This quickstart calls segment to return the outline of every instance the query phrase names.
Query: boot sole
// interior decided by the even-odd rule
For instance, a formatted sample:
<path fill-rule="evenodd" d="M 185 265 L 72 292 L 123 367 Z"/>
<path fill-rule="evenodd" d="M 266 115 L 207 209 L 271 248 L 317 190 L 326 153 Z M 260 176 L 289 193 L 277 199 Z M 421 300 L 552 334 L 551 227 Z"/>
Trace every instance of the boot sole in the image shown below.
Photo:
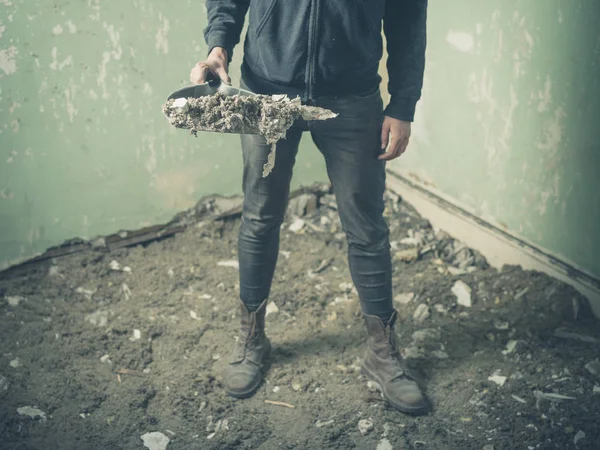
<path fill-rule="evenodd" d="M 411 407 L 391 400 L 386 393 L 382 386 L 382 383 L 376 375 L 363 365 L 361 365 L 361 373 L 374 382 L 376 387 L 383 395 L 386 401 L 393 407 L 401 412 L 411 415 L 418 415 L 423 414 L 427 412 L 429 408 L 427 404 L 421 406 L 415 407 Z"/>
<path fill-rule="evenodd" d="M 241 391 L 236 391 L 226 388 L 227 394 L 234 398 L 239 399 L 245 399 L 253 396 L 258 390 L 261 386 L 264 380 L 264 376 L 270 367 L 271 359 L 271 346 L 269 343 L 269 348 L 265 356 L 265 360 L 264 364 L 260 368 L 262 376 L 252 385 L 248 389 Z"/>

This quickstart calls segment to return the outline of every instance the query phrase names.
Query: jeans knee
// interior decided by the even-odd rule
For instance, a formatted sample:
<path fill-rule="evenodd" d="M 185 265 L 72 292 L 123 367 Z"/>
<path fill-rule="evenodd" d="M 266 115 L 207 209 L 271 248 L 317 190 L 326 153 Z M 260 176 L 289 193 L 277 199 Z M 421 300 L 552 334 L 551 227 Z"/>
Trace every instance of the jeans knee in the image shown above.
<path fill-rule="evenodd" d="M 282 222 L 282 218 L 275 216 L 268 216 L 248 215 L 244 214 L 242 217 L 242 223 L 240 229 L 240 235 L 251 238 L 266 238 L 278 233 Z"/>

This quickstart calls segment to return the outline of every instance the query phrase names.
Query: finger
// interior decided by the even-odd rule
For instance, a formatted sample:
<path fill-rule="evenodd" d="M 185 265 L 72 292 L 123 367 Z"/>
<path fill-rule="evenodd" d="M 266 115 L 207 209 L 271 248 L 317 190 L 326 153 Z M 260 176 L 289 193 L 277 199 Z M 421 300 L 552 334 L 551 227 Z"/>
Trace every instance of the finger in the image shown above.
<path fill-rule="evenodd" d="M 381 142 L 381 149 L 384 150 L 388 147 L 390 132 L 390 124 L 386 122 L 384 122 L 382 127 Z"/>
<path fill-rule="evenodd" d="M 202 84 L 206 82 L 207 76 L 211 69 L 206 65 L 200 63 L 194 67 L 190 75 L 190 81 L 194 84 Z"/>
<path fill-rule="evenodd" d="M 227 84 L 231 84 L 231 79 L 228 74 L 226 69 L 222 66 L 221 66 L 216 69 L 216 74 L 222 81 L 223 82 Z"/>
<path fill-rule="evenodd" d="M 407 149 L 409 143 L 409 139 L 407 138 L 401 142 L 399 147 L 398 156 L 404 154 Z"/>
<path fill-rule="evenodd" d="M 400 142 L 392 136 L 392 138 L 390 144 L 388 148 L 388 151 L 380 155 L 378 158 L 380 160 L 388 161 L 393 159 L 397 157 L 398 155 L 399 148 L 400 144 Z"/>

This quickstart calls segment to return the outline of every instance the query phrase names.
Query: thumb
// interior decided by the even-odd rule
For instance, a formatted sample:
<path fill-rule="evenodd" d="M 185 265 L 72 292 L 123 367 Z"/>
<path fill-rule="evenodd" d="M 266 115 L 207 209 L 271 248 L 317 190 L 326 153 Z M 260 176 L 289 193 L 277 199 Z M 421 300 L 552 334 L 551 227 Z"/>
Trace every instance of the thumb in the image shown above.
<path fill-rule="evenodd" d="M 216 69 L 216 74 L 222 81 L 223 82 L 230 85 L 231 83 L 231 79 L 228 74 L 226 69 L 222 66 L 221 66 Z"/>
<path fill-rule="evenodd" d="M 388 122 L 384 121 L 382 128 L 381 139 L 381 146 L 382 150 L 386 149 L 389 143 L 390 130 L 390 126 Z"/>

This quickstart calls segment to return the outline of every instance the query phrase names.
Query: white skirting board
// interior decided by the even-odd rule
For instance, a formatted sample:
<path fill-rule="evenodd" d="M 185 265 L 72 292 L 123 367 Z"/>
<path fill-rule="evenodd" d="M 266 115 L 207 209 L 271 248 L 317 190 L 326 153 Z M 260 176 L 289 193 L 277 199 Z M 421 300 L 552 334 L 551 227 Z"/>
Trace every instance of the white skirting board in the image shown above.
<path fill-rule="evenodd" d="M 595 315 L 600 319 L 600 280 L 569 263 L 479 218 L 445 198 L 395 172 L 388 170 L 387 187 L 404 199 L 435 227 L 443 230 L 470 247 L 482 253 L 490 265 L 499 269 L 504 265 L 519 265 L 525 270 L 534 270 L 545 273 L 572 286 L 588 298 Z"/>

